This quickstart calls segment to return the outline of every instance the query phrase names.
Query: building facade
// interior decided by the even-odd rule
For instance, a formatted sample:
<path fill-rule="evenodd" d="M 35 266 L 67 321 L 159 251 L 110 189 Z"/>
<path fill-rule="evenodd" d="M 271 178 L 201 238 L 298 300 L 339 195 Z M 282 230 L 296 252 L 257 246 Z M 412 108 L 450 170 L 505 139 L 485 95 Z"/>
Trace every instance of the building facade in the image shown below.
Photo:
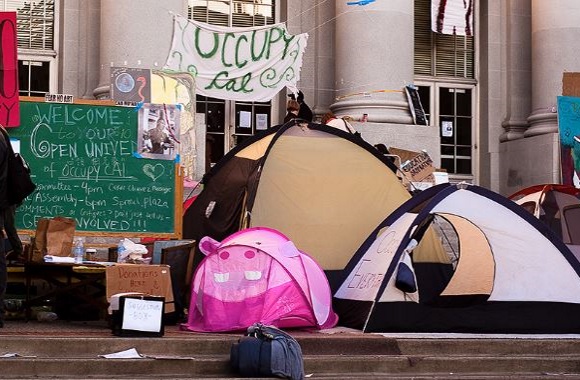
<path fill-rule="evenodd" d="M 563 72 L 580 72 L 580 62 L 575 56 L 580 47 L 580 3 L 576 0 L 473 0 L 474 22 L 473 36 L 441 35 L 430 31 L 430 0 L 378 0 L 365 5 L 348 4 L 347 0 L 223 0 L 90 0 L 5 0 L 3 10 L 18 11 L 19 74 L 21 95 L 42 96 L 46 93 L 63 93 L 86 99 L 106 99 L 110 97 L 110 67 L 120 66 L 162 69 L 169 50 L 173 31 L 172 17 L 176 14 L 219 25 L 241 27 L 285 22 L 291 34 L 309 33 L 299 84 L 307 102 L 318 117 L 331 110 L 338 115 L 351 117 L 351 122 L 367 141 L 410 150 L 426 150 L 437 166 L 446 169 L 453 181 L 469 181 L 507 195 L 528 185 L 560 181 L 559 141 L 556 100 L 562 93 Z M 271 124 L 278 124 L 284 118 L 287 95 L 284 91 L 267 103 L 241 102 L 197 97 L 196 106 L 211 153 L 207 160 L 215 162 L 236 144 L 255 132 L 254 128 L 238 128 L 240 111 L 267 114 Z M 428 126 L 415 125 L 404 88 L 413 84 L 418 90 L 427 115 Z"/>

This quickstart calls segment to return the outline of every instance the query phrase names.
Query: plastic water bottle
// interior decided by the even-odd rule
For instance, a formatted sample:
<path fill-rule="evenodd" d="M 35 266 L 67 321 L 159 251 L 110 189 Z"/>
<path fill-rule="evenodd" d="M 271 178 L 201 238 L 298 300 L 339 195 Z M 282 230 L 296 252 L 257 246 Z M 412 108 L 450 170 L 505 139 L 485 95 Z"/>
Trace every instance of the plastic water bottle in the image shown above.
<path fill-rule="evenodd" d="M 121 262 L 124 261 L 123 254 L 123 253 L 126 249 L 126 247 L 124 245 L 124 239 L 121 239 L 118 244 L 117 251 L 117 262 Z"/>
<path fill-rule="evenodd" d="M 80 237 L 75 238 L 75 239 L 73 251 L 73 255 L 75 260 L 75 263 L 82 263 L 84 258 L 84 238 Z"/>

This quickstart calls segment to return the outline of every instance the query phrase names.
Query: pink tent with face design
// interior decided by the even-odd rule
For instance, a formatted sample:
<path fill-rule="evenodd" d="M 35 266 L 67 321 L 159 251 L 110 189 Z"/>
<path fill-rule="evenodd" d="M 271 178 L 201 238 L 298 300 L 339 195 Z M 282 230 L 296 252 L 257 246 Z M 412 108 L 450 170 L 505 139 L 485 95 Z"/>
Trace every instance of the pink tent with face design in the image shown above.
<path fill-rule="evenodd" d="M 220 242 L 206 236 L 199 242 L 200 249 L 206 256 L 197 268 L 192 281 L 192 290 L 187 323 L 182 326 L 184 329 L 201 332 L 241 331 L 258 322 L 283 328 L 299 328 L 303 327 L 326 328 L 334 327 L 338 319 L 331 306 L 332 296 L 327 279 L 321 267 L 308 255 L 298 249 L 286 236 L 274 229 L 262 227 L 255 227 L 236 232 Z"/>

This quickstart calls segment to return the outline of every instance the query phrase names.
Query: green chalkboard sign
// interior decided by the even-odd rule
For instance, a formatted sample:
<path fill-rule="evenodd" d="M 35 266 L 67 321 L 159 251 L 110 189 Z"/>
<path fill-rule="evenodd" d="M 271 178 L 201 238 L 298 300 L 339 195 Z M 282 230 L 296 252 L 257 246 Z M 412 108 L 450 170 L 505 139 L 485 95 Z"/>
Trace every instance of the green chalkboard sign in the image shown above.
<path fill-rule="evenodd" d="M 134 108 L 92 104 L 68 104 L 21 101 L 21 127 L 9 129 L 10 138 L 30 165 L 37 190 L 27 198 L 17 211 L 17 228 L 21 230 L 35 230 L 38 219 L 57 216 L 73 217 L 76 221 L 78 232 L 85 235 L 162 236 L 181 237 L 181 202 L 182 190 L 178 167 L 173 160 L 149 159 L 142 158 L 137 154 L 138 114 Z"/>

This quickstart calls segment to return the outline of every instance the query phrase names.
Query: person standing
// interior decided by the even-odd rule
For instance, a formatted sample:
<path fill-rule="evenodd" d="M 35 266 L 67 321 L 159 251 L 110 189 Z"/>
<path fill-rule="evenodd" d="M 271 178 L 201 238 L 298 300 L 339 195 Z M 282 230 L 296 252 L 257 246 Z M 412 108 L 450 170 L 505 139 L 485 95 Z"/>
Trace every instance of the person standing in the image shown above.
<path fill-rule="evenodd" d="M 0 239 L 0 327 L 4 326 L 5 307 L 4 300 L 6 290 L 7 282 L 6 252 L 5 245 L 5 236 L 4 220 L 6 212 L 10 207 L 7 197 L 7 178 L 8 156 L 8 144 L 10 143 L 5 137 L 3 133 L 0 139 L 0 234 L 3 236 Z"/>
<path fill-rule="evenodd" d="M 305 120 L 309 122 L 313 122 L 313 113 L 311 109 L 304 100 L 304 94 L 299 89 L 297 96 L 293 94 L 288 95 L 292 100 L 296 100 L 298 103 L 300 108 L 298 113 L 297 118 Z"/>
<path fill-rule="evenodd" d="M 290 99 L 287 104 L 287 113 L 284 119 L 284 124 L 290 121 L 290 120 L 298 118 L 300 106 L 298 102 L 296 100 Z"/>
<path fill-rule="evenodd" d="M 149 131 L 149 138 L 150 136 L 152 146 L 151 153 L 160 154 L 164 154 L 166 145 L 170 143 L 169 137 L 165 129 L 165 121 L 163 118 L 163 112 L 158 119 L 155 127 Z"/>
<path fill-rule="evenodd" d="M 327 125 L 344 131 L 353 134 L 357 135 L 357 132 L 352 125 L 343 118 L 342 117 L 338 117 L 331 112 L 329 112 L 322 116 L 322 123 Z"/>

